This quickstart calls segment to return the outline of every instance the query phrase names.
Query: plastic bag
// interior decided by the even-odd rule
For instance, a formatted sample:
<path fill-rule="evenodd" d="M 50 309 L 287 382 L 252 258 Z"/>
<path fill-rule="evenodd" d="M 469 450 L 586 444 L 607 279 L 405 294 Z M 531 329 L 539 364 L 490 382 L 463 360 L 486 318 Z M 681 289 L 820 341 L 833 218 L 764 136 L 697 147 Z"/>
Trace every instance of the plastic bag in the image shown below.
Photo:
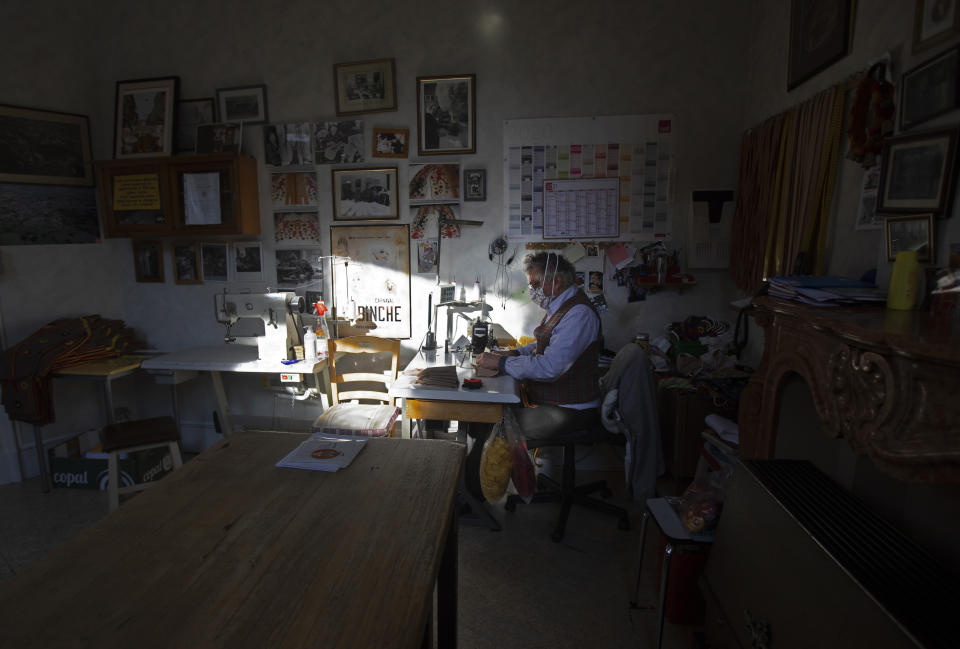
<path fill-rule="evenodd" d="M 503 424 L 507 439 L 510 444 L 513 463 L 511 474 L 511 478 L 514 488 L 522 500 L 529 504 L 533 497 L 536 487 L 536 472 L 517 422 L 512 410 L 508 408 L 504 412 Z"/>
<path fill-rule="evenodd" d="M 481 489 L 484 496 L 489 502 L 495 502 L 501 499 L 506 491 L 510 479 L 513 466 L 513 458 L 511 446 L 506 437 L 503 422 L 496 425 L 484 444 L 480 462 L 479 472 Z"/>
<path fill-rule="evenodd" d="M 722 510 L 728 475 L 720 471 L 711 471 L 694 480 L 684 493 L 682 499 L 683 503 L 680 513 L 680 517 L 685 529 L 692 534 L 701 534 L 708 533 L 716 527 Z"/>

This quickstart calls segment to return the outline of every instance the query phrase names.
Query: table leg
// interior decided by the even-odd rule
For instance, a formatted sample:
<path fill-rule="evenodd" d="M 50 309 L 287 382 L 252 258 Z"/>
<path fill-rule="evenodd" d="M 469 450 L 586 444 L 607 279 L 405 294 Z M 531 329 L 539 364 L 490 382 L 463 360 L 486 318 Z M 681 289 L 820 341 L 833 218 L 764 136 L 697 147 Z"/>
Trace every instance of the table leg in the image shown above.
<path fill-rule="evenodd" d="M 669 581 L 669 574 L 671 561 L 674 548 L 671 543 L 667 543 L 664 554 L 660 592 L 659 614 L 657 633 L 657 641 L 656 648 L 661 649 L 663 636 L 667 588 Z"/>
<path fill-rule="evenodd" d="M 437 589 L 437 610 L 438 646 L 455 648 L 457 640 L 457 617 L 458 595 L 458 528 L 457 507 L 455 502 L 454 504 L 446 540 L 443 550 L 438 576 Z"/>
<path fill-rule="evenodd" d="M 401 437 L 404 439 L 411 439 L 411 421 L 408 416 L 407 405 L 407 398 L 402 400 L 401 425 Z"/>
<path fill-rule="evenodd" d="M 211 371 L 210 375 L 216 399 L 218 412 L 222 429 L 223 436 L 230 436 L 233 432 L 232 423 L 230 417 L 230 411 L 221 376 L 220 371 Z"/>
<path fill-rule="evenodd" d="M 637 573 L 637 577 L 631 604 L 632 607 L 636 607 L 639 600 L 639 593 L 643 568 L 643 563 L 645 547 L 645 541 L 647 525 L 649 517 L 649 512 L 645 509 L 642 515 L 640 542 L 640 548 Z"/>
<path fill-rule="evenodd" d="M 106 376 L 104 379 L 104 393 L 106 413 L 106 419 L 108 424 L 116 424 L 114 399 L 112 387 L 112 381 L 110 376 Z"/>
<path fill-rule="evenodd" d="M 42 426 L 35 424 L 34 429 L 35 446 L 41 482 L 42 493 L 50 493 L 51 487 L 50 474 L 43 442 L 42 433 Z"/>

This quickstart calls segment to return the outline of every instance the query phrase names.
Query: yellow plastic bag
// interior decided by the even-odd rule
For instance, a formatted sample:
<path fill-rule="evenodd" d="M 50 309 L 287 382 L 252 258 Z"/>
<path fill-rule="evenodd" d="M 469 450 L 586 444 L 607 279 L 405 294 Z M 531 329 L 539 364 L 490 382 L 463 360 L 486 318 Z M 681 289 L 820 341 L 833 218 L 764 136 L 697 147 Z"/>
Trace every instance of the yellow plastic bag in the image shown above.
<path fill-rule="evenodd" d="M 482 452 L 479 472 L 481 487 L 484 497 L 490 502 L 495 502 L 501 499 L 506 491 L 510 479 L 513 466 L 513 459 L 510 442 L 506 439 L 502 424 L 497 424 L 486 441 Z"/>

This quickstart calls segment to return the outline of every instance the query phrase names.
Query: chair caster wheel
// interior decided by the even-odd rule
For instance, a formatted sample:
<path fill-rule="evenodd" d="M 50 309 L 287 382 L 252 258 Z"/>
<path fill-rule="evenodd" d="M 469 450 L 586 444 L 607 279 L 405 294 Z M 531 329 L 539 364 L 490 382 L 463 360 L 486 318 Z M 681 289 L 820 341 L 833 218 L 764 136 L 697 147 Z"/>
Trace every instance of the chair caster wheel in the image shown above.
<path fill-rule="evenodd" d="M 618 519 L 618 529 L 625 531 L 629 531 L 630 529 L 629 519 L 625 517 Z"/>

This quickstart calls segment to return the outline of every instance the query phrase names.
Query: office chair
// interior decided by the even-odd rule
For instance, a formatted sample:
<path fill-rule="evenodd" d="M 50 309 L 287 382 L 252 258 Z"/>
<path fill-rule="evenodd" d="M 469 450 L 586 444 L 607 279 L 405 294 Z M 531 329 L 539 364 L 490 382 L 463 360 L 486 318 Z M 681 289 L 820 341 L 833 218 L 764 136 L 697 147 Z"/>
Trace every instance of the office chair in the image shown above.
<path fill-rule="evenodd" d="M 388 394 L 389 388 L 396 379 L 398 370 L 400 341 L 364 335 L 328 340 L 328 365 L 332 405 L 313 424 L 313 432 L 365 436 L 386 436 L 390 434 L 399 414 L 393 399 Z M 344 361 L 354 354 L 390 354 L 391 364 L 389 372 L 340 372 L 337 368 L 338 361 L 344 368 Z M 367 384 L 372 382 L 382 384 L 382 389 L 372 389 L 365 385 L 352 385 L 362 383 Z M 360 403 L 361 400 L 378 402 L 374 403 Z"/>
<path fill-rule="evenodd" d="M 119 508 L 119 495 L 140 491 L 153 486 L 157 481 L 145 482 L 124 487 L 120 487 L 119 455 L 123 453 L 133 453 L 159 447 L 168 447 L 172 460 L 174 471 L 183 466 L 179 447 L 180 433 L 172 417 L 158 417 L 148 419 L 123 422 L 107 425 L 102 432 L 102 447 L 104 452 L 108 453 L 108 484 L 109 508 L 111 512 Z"/>

